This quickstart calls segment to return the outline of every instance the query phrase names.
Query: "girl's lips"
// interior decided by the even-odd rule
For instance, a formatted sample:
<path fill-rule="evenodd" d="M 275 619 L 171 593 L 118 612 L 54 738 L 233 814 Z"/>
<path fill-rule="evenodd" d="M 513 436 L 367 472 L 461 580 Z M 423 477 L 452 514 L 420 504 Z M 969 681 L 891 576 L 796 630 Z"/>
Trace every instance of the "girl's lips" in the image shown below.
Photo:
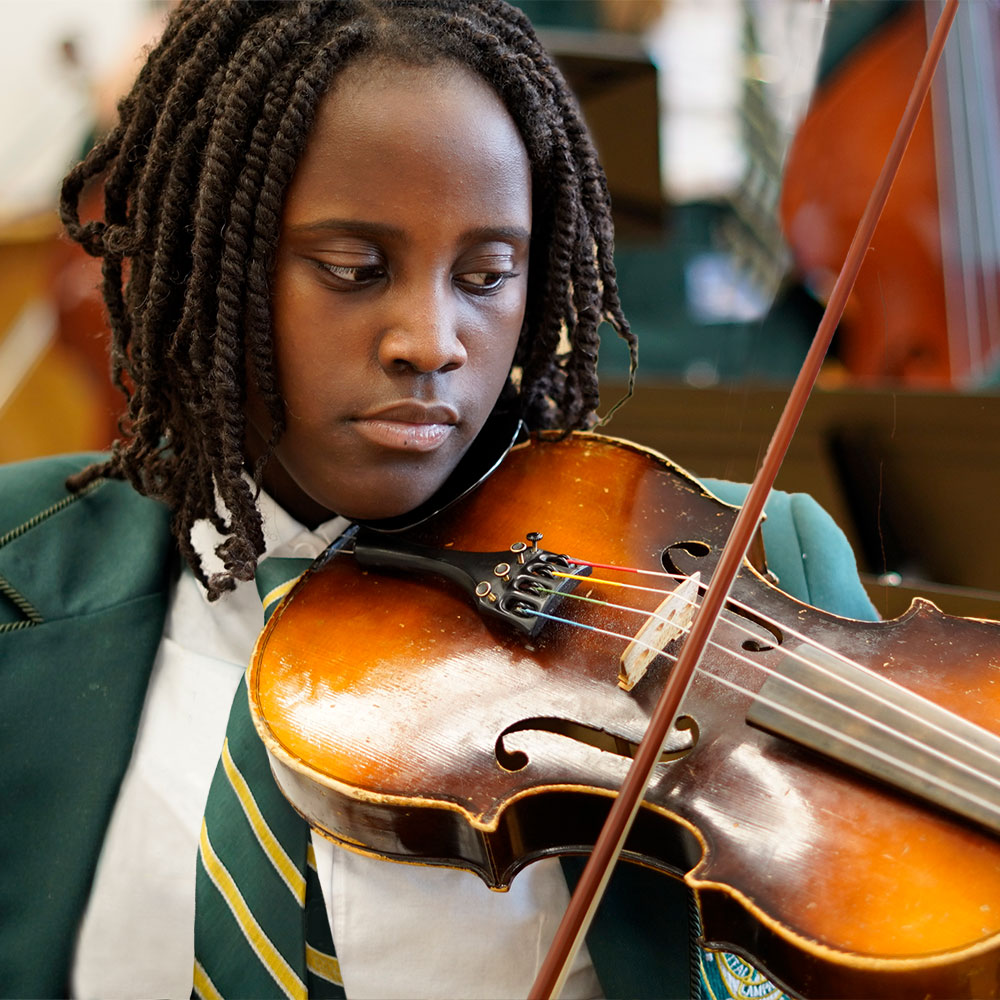
<path fill-rule="evenodd" d="M 379 446 L 396 450 L 416 452 L 428 452 L 436 450 L 451 436 L 455 429 L 454 425 L 449 423 L 418 423 L 382 417 L 365 417 L 354 421 L 355 426 L 362 437 Z"/>
<path fill-rule="evenodd" d="M 456 411 L 451 405 L 438 402 L 426 402 L 414 399 L 400 399 L 386 405 L 371 409 L 355 418 L 354 423 L 361 436 L 381 447 L 397 450 L 415 452 L 431 452 L 443 445 L 454 432 L 459 419 Z"/>

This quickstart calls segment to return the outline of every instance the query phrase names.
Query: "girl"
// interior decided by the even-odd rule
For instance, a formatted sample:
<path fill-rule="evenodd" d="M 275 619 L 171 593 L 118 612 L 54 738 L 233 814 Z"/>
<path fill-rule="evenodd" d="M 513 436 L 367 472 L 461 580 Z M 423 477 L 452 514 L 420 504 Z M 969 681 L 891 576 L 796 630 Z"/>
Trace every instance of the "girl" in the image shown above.
<path fill-rule="evenodd" d="M 315 557 L 355 519 L 398 517 L 442 490 L 463 458 L 487 449 L 489 418 L 522 418 L 529 428 L 585 429 L 596 421 L 598 327 L 606 321 L 636 351 L 616 293 L 607 192 L 590 141 L 563 81 L 520 13 L 502 2 L 355 0 L 265 3 L 194 0 L 180 4 L 120 108 L 120 123 L 65 181 L 61 210 L 70 236 L 104 261 L 103 291 L 113 331 L 113 375 L 129 400 L 121 437 L 109 456 L 51 460 L 6 470 L 1 480 L 0 573 L 4 582 L 0 652 L 5 688 L 4 855 L 0 967 L 10 995 L 181 996 L 194 984 L 202 996 L 324 993 L 354 996 L 508 996 L 526 992 L 569 894 L 557 860 L 530 865 L 507 895 L 490 894 L 468 873 L 386 864 L 341 851 L 318 839 L 298 909 L 321 918 L 324 944 L 265 928 L 249 901 L 267 873 L 227 896 L 212 844 L 203 839 L 197 918 L 193 876 L 203 813 L 232 701 L 264 616 L 251 581 L 264 554 Z M 683 888 L 626 868 L 570 979 L 566 996 L 685 995 L 721 960 L 693 950 Z M 782 500 L 769 530 L 801 595 L 853 614 L 864 601 L 844 542 L 807 500 Z M 80 220 L 77 207 L 85 184 L 100 177 L 106 194 L 103 219 Z M 216 933 L 214 965 L 191 947 L 196 919 L 200 943 Z M 757 996 L 778 992 L 748 968 Z M 795 531 L 812 532 L 808 564 Z"/>

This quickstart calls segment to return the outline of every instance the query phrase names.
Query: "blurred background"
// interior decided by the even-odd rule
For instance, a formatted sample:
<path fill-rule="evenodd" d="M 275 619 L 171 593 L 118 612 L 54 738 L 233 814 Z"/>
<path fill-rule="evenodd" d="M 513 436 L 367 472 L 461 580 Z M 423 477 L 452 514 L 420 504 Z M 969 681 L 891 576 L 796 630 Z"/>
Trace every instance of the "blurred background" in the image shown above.
<path fill-rule="evenodd" d="M 606 167 L 616 215 L 618 271 L 624 307 L 641 341 L 636 397 L 616 415 L 609 432 L 654 447 L 698 475 L 751 479 L 813 333 L 893 134 L 942 4 L 929 0 L 523 0 L 527 11 L 575 90 Z M 1000 6 L 993 0 L 963 3 L 933 89 L 778 485 L 815 494 L 849 535 L 871 595 L 884 615 L 899 614 L 919 592 L 952 613 L 1000 619 L 1000 533 L 992 507 L 1000 495 L 1000 66 Z M 108 386 L 105 319 L 98 295 L 99 266 L 60 238 L 55 208 L 60 177 L 108 124 L 167 8 L 144 0 L 1 0 L 0 73 L 6 77 L 0 152 L 0 462 L 106 446 L 114 435 L 121 398 Z M 606 407 L 624 391 L 628 352 L 610 336 L 601 357 Z"/>

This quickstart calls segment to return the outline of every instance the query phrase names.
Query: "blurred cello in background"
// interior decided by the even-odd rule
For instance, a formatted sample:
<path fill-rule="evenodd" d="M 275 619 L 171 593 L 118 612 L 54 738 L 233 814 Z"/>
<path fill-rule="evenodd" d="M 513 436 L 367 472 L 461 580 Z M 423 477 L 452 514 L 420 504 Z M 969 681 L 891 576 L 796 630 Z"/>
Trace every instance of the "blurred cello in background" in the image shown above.
<path fill-rule="evenodd" d="M 929 105 L 924 108 L 838 332 L 837 352 L 852 381 L 871 384 L 893 382 L 924 389 L 975 388 L 996 377 L 1000 364 L 1000 178 L 1000 6 L 992 2 L 961 4 Z M 821 86 L 788 151 L 781 201 L 782 224 L 797 267 L 807 287 L 824 301 L 852 236 L 854 226 L 880 167 L 880 157 L 894 131 L 913 76 L 926 48 L 928 25 L 937 21 L 940 3 L 906 3 L 869 38 L 863 41 Z"/>

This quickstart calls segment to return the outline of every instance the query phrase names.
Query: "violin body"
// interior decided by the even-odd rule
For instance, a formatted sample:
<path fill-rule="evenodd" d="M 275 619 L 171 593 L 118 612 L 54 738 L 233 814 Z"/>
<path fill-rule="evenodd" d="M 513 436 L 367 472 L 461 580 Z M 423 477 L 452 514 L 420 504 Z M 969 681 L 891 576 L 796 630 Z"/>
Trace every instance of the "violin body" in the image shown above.
<path fill-rule="evenodd" d="M 746 721 L 766 679 L 800 642 L 792 628 L 994 734 L 1000 733 L 1000 624 L 949 618 L 924 601 L 893 622 L 853 622 L 795 601 L 769 582 L 759 546 L 754 547 L 683 702 L 683 720 L 670 736 L 623 856 L 685 881 L 696 891 L 708 945 L 743 953 L 791 992 L 807 996 L 996 996 L 1000 991 L 1000 838 L 995 832 Z M 542 855 L 588 852 L 640 741 L 671 662 L 660 656 L 629 693 L 617 686 L 621 650 L 663 599 L 661 580 L 598 568 L 558 605 L 557 616 L 602 632 L 551 621 L 534 638 L 485 619 L 447 582 L 365 570 L 343 553 L 307 573 L 272 616 L 259 640 L 249 675 L 251 709 L 283 792 L 315 828 L 345 847 L 387 859 L 470 869 L 496 890 L 506 887 L 519 869 Z M 442 549 L 493 552 L 541 531 L 546 549 L 597 563 L 710 575 L 737 513 L 668 460 L 639 447 L 588 433 L 561 439 L 536 438 L 515 448 L 485 482 L 447 511 L 408 533 L 408 538 Z M 624 590 L 603 581 L 639 583 L 649 590 Z"/>

